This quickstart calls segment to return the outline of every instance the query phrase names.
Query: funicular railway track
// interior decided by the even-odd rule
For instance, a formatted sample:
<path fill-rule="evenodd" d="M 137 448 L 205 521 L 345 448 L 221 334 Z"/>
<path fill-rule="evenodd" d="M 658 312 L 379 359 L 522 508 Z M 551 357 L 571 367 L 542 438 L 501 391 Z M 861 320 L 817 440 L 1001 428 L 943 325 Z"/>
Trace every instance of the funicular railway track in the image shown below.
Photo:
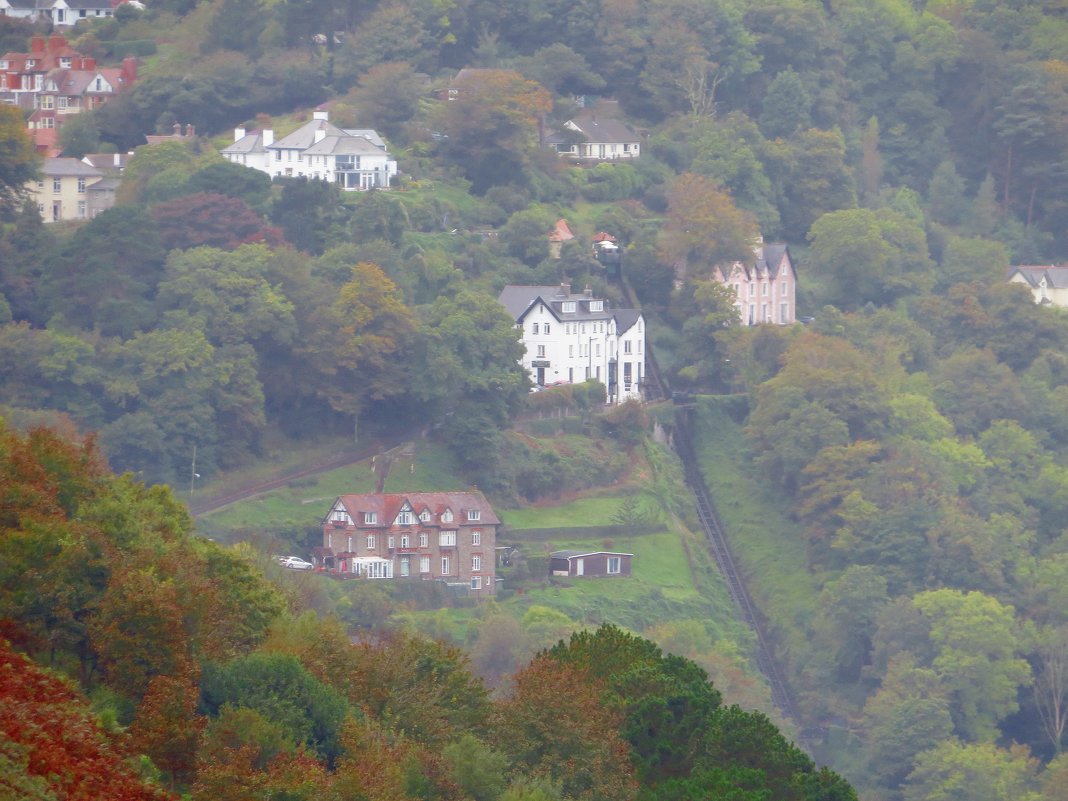
<path fill-rule="evenodd" d="M 683 465 L 686 481 L 694 497 L 699 519 L 711 553 L 727 584 L 730 595 L 746 623 L 754 633 L 757 646 L 755 655 L 758 668 L 768 681 L 773 702 L 783 715 L 800 727 L 801 722 L 795 702 L 769 646 L 758 613 L 730 551 L 723 526 L 719 518 L 698 465 L 693 446 L 692 408 L 676 405 L 674 447 Z M 645 401 L 663 400 L 671 397 L 661 375 L 652 344 L 646 340 L 646 380 L 644 390 Z M 628 304 L 637 309 L 635 295 L 622 273 L 617 281 Z"/>
<path fill-rule="evenodd" d="M 773 702 L 783 715 L 800 725 L 800 721 L 796 705 L 777 663 L 773 657 L 758 614 L 730 551 L 722 524 L 717 514 L 699 468 L 693 448 L 693 429 L 690 409 L 679 407 L 675 411 L 676 425 L 674 444 L 684 468 L 686 480 L 694 496 L 699 518 L 712 554 L 727 584 L 729 592 L 745 622 L 755 634 L 757 646 L 755 655 L 758 667 L 769 683 Z"/>

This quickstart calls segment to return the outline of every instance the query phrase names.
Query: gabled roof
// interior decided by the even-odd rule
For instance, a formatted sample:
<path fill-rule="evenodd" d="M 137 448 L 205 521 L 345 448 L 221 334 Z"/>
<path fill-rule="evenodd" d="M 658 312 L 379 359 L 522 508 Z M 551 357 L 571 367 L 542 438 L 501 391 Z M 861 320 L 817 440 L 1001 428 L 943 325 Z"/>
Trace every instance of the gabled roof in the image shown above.
<path fill-rule="evenodd" d="M 764 244 L 757 250 L 754 260 L 750 262 L 735 261 L 727 264 L 717 265 L 716 269 L 724 282 L 728 281 L 732 272 L 739 269 L 745 276 L 747 280 L 759 280 L 776 277 L 785 258 L 792 274 L 797 275 L 787 245 L 783 243 L 772 244 Z"/>
<path fill-rule="evenodd" d="M 1038 288 L 1042 279 L 1045 278 L 1047 288 L 1063 288 L 1068 287 L 1068 266 L 1044 265 L 1018 265 L 1010 268 L 1010 278 L 1019 275 L 1033 288 Z"/>
<path fill-rule="evenodd" d="M 556 223 L 553 230 L 549 234 L 549 240 L 552 242 L 563 242 L 572 240 L 575 238 L 568 225 L 565 219 L 559 219 Z"/>
<path fill-rule="evenodd" d="M 617 324 L 617 335 L 622 335 L 638 322 L 642 315 L 642 311 L 635 309 L 615 309 L 614 313 Z"/>
<path fill-rule="evenodd" d="M 406 503 L 417 516 L 424 509 L 431 511 L 432 519 L 419 525 L 452 527 L 471 524 L 488 525 L 499 525 L 500 521 L 492 507 L 480 491 L 465 492 L 370 493 L 342 495 L 338 499 L 358 527 L 363 524 L 363 513 L 370 512 L 377 515 L 376 527 L 390 526 Z M 441 523 L 440 516 L 447 508 L 455 514 L 452 523 Z M 468 521 L 466 511 L 476 508 L 480 513 L 478 521 Z"/>

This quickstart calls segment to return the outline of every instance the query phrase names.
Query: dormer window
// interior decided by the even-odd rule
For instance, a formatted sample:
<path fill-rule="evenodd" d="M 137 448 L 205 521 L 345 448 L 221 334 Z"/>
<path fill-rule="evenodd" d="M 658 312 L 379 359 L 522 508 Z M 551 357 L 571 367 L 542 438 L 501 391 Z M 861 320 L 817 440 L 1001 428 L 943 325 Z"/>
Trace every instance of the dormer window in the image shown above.
<path fill-rule="evenodd" d="M 431 518 L 431 516 L 428 510 L 423 510 L 419 516 L 420 521 L 424 523 L 429 522 Z"/>
<path fill-rule="evenodd" d="M 398 515 L 396 523 L 398 525 L 412 525 L 414 521 L 412 510 L 402 510 Z"/>
<path fill-rule="evenodd" d="M 374 512 L 364 512 L 363 517 L 363 521 L 365 525 L 373 525 L 377 524 L 377 514 Z"/>
<path fill-rule="evenodd" d="M 441 516 L 441 521 L 446 523 L 450 523 L 454 520 L 454 516 L 451 509 L 446 509 Z"/>
<path fill-rule="evenodd" d="M 480 520 L 480 509 L 468 509 L 467 512 L 467 521 L 476 521 Z"/>
<path fill-rule="evenodd" d="M 589 303 L 589 308 L 591 312 L 599 312 L 603 311 L 603 300 L 591 300 Z"/>
<path fill-rule="evenodd" d="M 70 68 L 72 65 L 72 59 L 69 57 L 60 57 L 60 66 L 63 68 Z"/>
<path fill-rule="evenodd" d="M 573 301 L 563 301 L 561 307 L 562 313 L 574 313 L 576 310 L 576 303 Z"/>

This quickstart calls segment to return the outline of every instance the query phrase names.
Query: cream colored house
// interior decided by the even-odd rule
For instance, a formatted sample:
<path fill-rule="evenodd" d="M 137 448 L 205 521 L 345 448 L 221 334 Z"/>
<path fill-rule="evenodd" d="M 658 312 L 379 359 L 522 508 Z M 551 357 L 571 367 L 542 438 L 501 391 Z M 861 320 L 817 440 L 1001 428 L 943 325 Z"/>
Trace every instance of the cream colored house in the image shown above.
<path fill-rule="evenodd" d="M 35 201 L 45 224 L 67 220 L 88 219 L 101 210 L 99 200 L 91 197 L 93 187 L 104 179 L 104 174 L 94 167 L 74 158 L 46 158 L 43 163 L 39 180 L 27 184 L 28 194 Z"/>
<path fill-rule="evenodd" d="M 1043 305 L 1050 305 L 1060 307 L 1068 307 L 1068 266 L 1044 265 L 1021 265 L 1010 268 L 1009 282 L 1023 284 L 1029 288 L 1036 303 Z"/>

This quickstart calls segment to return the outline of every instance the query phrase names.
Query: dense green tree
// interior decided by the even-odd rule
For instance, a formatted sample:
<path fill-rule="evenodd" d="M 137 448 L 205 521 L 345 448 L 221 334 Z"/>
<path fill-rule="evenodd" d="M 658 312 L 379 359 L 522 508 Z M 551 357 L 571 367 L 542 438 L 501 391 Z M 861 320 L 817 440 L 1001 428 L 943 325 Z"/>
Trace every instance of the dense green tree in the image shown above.
<path fill-rule="evenodd" d="M 278 725 L 295 741 L 312 749 L 321 757 L 332 760 L 341 753 L 340 728 L 347 711 L 346 700 L 334 690 L 313 678 L 295 657 L 281 654 L 255 653 L 222 665 L 207 663 L 201 683 L 202 702 L 206 711 L 213 716 L 218 715 L 225 705 L 253 710 L 265 719 Z"/>
<path fill-rule="evenodd" d="M 789 137 L 799 130 L 811 127 L 810 111 L 811 101 L 799 75 L 791 69 L 787 69 L 775 76 L 768 89 L 763 101 L 763 109 L 759 119 L 761 132 L 770 139 Z"/>
<path fill-rule="evenodd" d="M 996 599 L 978 592 L 965 593 L 947 589 L 919 593 L 912 602 L 930 623 L 930 640 L 937 651 L 931 665 L 951 695 L 954 720 L 957 731 L 972 739 L 990 741 L 996 736 L 996 724 L 1001 718 L 1017 709 L 1017 690 L 1031 683 L 1031 668 L 1019 655 L 1020 644 L 1013 608 L 1002 604 Z"/>
<path fill-rule="evenodd" d="M 917 666 L 911 654 L 903 653 L 891 658 L 879 689 L 867 699 L 864 709 L 865 723 L 868 737 L 867 750 L 869 767 L 886 786 L 893 788 L 899 786 L 911 771 L 917 756 L 949 739 L 953 730 L 949 698 L 935 670 Z"/>
<path fill-rule="evenodd" d="M 1005 750 L 990 743 L 967 744 L 948 739 L 920 755 L 904 787 L 903 796 L 907 801 L 925 801 L 932 799 L 958 801 L 1039 801 L 1037 774 L 1038 763 L 1030 754 L 1026 746 L 1014 745 Z"/>
<path fill-rule="evenodd" d="M 38 158 L 32 141 L 26 131 L 21 112 L 18 108 L 6 104 L 0 107 L 0 211 L 8 213 L 19 207 L 25 183 L 37 175 Z"/>

